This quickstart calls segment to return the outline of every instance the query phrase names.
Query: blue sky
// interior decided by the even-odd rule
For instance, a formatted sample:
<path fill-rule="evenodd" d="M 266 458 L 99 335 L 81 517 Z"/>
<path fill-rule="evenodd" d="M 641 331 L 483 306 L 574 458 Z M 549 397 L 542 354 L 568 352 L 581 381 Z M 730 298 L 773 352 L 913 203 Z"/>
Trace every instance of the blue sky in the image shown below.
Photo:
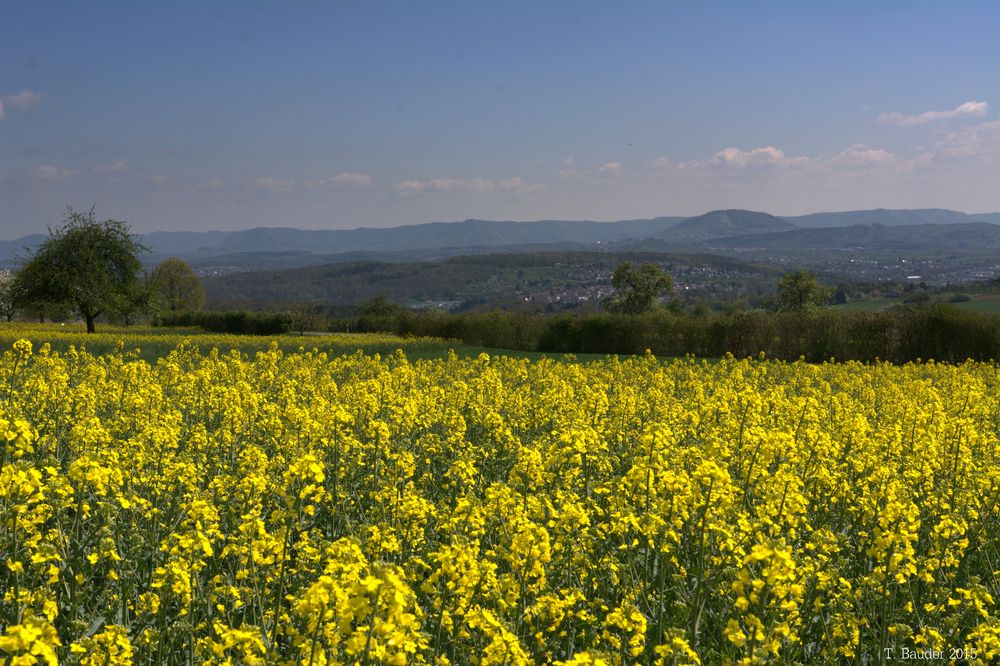
<path fill-rule="evenodd" d="M 973 212 L 1000 210 L 1000 2 L 977 2 L 272 2 L 0 2 L 0 238 L 12 238 L 59 223 L 67 204 L 131 222 L 137 231 L 227 229 L 266 226 L 337 228 L 465 219 L 611 219 L 700 213 L 713 208 L 743 207 L 783 214 L 876 207 L 947 207 Z"/>

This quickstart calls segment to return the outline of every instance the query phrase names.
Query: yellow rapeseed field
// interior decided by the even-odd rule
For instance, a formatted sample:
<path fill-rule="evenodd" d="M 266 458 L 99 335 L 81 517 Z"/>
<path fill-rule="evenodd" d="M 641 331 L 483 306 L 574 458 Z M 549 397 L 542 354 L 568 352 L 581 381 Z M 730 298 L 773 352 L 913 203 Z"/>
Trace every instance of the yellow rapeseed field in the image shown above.
<path fill-rule="evenodd" d="M 49 343 L 53 350 L 64 351 L 71 345 L 78 349 L 85 348 L 92 353 L 124 352 L 148 360 L 155 360 L 173 350 L 183 340 L 190 339 L 202 350 L 218 349 L 224 353 L 237 349 L 246 353 L 269 350 L 275 341 L 284 352 L 295 352 L 303 348 L 314 349 L 336 355 L 353 352 L 361 348 L 369 352 L 390 353 L 402 347 L 411 356 L 440 356 L 447 348 L 447 341 L 436 338 L 408 338 L 387 334 L 360 334 L 338 333 L 310 335 L 289 334 L 273 337 L 216 333 L 208 333 L 196 328 L 167 330 L 155 327 L 100 327 L 98 333 L 86 335 L 83 325 L 0 323 L 0 345 L 7 348 L 19 339 L 38 340 Z"/>
<path fill-rule="evenodd" d="M 128 348 L 93 356 L 70 345 L 58 353 L 38 338 L 6 345 L 0 366 L 0 664 L 634 664 L 869 663 L 916 654 L 986 664 L 1000 659 L 1000 441 L 1000 370 L 995 364 L 813 364 L 744 360 L 662 362 L 650 356 L 582 364 L 487 357 L 409 361 L 404 354 L 328 356 L 318 352 L 210 352 L 178 337 L 173 351 L 152 363 Z"/>

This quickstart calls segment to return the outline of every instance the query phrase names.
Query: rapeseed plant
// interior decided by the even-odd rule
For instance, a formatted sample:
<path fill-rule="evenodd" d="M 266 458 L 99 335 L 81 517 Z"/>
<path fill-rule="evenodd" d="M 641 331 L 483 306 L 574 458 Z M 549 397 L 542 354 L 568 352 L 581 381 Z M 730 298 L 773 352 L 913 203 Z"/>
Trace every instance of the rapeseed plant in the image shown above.
<path fill-rule="evenodd" d="M 987 664 L 1000 659 L 1000 369 L 994 364 L 810 364 L 727 358 L 713 364 L 686 359 L 663 363 L 650 355 L 582 364 L 488 356 L 410 361 L 405 354 L 339 356 L 267 346 L 252 353 L 211 350 L 212 338 L 196 344 L 176 336 L 171 351 L 152 363 L 124 345 L 97 356 L 64 338 L 62 351 L 22 338 L 0 355 L 0 662 L 14 664 L 727 664 L 877 662 L 892 650 L 964 650 L 956 660 Z"/>

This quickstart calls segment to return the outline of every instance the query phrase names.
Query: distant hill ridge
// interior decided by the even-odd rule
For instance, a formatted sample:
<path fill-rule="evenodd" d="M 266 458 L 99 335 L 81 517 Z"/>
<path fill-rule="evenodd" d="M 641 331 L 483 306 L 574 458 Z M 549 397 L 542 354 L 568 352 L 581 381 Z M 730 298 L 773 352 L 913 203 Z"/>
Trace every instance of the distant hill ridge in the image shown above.
<path fill-rule="evenodd" d="M 797 229 L 767 234 L 751 234 L 712 239 L 709 244 L 717 248 L 753 247 L 781 251 L 836 249 L 893 250 L 956 249 L 975 249 L 1000 248 L 1000 225 L 983 222 L 967 222 L 952 224 L 929 224 L 898 226 L 875 224 L 862 224 L 845 227 L 830 227 L 806 229 Z"/>
<path fill-rule="evenodd" d="M 363 228 L 344 230 L 312 230 L 260 228 L 234 232 L 213 245 L 211 250 L 244 251 L 261 249 L 347 252 L 365 250 L 387 251 L 436 248 L 449 246 L 502 245 L 571 241 L 587 242 L 649 236 L 672 226 L 684 218 L 652 218 L 654 219 L 611 222 L 543 220 L 535 222 L 468 220 L 450 223 L 439 222 L 386 228 Z M 152 233 L 147 239 L 155 247 L 156 239 Z"/>
<path fill-rule="evenodd" d="M 967 214 L 947 209 L 892 210 L 888 209 L 817 213 L 800 216 L 777 216 L 757 211 L 729 208 L 691 217 L 662 217 L 604 222 L 586 220 L 494 221 L 470 219 L 459 222 L 438 222 L 383 228 L 307 230 L 291 228 L 264 227 L 235 231 L 180 232 L 160 231 L 143 235 L 143 242 L 153 250 L 144 259 L 151 264 L 167 256 L 178 256 L 198 265 L 236 265 L 250 267 L 300 265 L 332 260 L 335 256 L 360 258 L 359 254 L 393 261 L 422 260 L 495 250 L 530 252 L 552 244 L 564 249 L 600 248 L 602 243 L 615 244 L 650 239 L 658 243 L 688 247 L 704 245 L 728 246 L 749 241 L 758 246 L 768 236 L 768 243 L 819 242 L 817 238 L 796 232 L 826 229 L 833 240 L 848 227 L 879 225 L 883 227 L 954 226 L 982 223 L 1000 226 L 1000 213 Z M 40 233 L 0 243 L 0 267 L 9 266 L 46 238 Z M 973 243 L 975 234 L 967 233 L 948 237 L 951 243 Z M 899 232 L 885 243 L 914 240 Z M 918 239 L 929 239 L 936 235 L 926 229 L 917 234 Z M 976 232 L 990 244 L 991 228 Z M 722 244 L 714 241 L 729 238 Z"/>
<path fill-rule="evenodd" d="M 659 236 L 666 238 L 716 238 L 742 234 L 750 234 L 771 233 L 795 229 L 796 225 L 785 219 L 761 212 L 738 209 L 712 211 L 702 215 L 684 219 L 672 229 Z"/>
<path fill-rule="evenodd" d="M 959 211 L 932 208 L 934 209 L 881 209 L 835 212 L 824 212 L 792 217 L 783 217 L 797 227 L 808 228 L 840 227 L 860 225 L 905 226 L 931 224 L 961 224 L 975 222 L 983 222 L 1000 224 L 1000 213 L 967 214 Z"/>

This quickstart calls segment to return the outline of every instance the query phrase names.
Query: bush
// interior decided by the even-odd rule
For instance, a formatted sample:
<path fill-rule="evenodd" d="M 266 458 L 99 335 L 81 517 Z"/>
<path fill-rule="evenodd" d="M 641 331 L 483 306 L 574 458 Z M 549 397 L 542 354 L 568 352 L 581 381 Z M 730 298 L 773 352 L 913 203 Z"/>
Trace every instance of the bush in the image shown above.
<path fill-rule="evenodd" d="M 213 332 L 254 335 L 279 335 L 291 331 L 293 327 L 293 317 L 287 313 L 272 313 L 241 311 L 218 312 L 208 311 L 196 311 L 162 315 L 155 324 L 162 326 L 195 326 Z"/>
<path fill-rule="evenodd" d="M 946 304 L 937 304 L 930 308 L 906 312 L 902 329 L 906 334 L 902 336 L 900 354 L 902 360 L 911 360 L 915 358 L 934 359 L 939 361 L 960 362 L 970 359 L 983 361 L 1000 358 L 1000 317 L 960 311 Z"/>

